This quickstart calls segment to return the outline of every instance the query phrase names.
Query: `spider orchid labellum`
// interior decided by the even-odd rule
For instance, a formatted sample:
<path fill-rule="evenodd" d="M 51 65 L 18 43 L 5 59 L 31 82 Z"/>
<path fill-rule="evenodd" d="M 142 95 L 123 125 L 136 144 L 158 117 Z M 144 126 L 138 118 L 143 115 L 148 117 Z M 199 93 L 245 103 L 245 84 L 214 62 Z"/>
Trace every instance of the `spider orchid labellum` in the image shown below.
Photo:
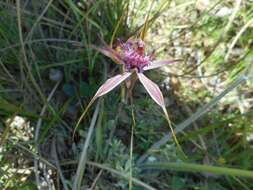
<path fill-rule="evenodd" d="M 77 128 L 88 109 L 91 105 L 97 98 L 102 96 L 106 94 L 112 90 L 126 80 L 132 75 L 137 75 L 137 77 L 153 100 L 161 107 L 165 115 L 166 119 L 168 123 L 174 139 L 179 148 L 181 149 L 172 128 L 170 120 L 166 109 L 164 100 L 163 95 L 158 86 L 158 85 L 153 82 L 144 75 L 143 72 L 149 70 L 161 67 L 178 61 L 179 60 L 166 60 L 152 61 L 151 56 L 145 55 L 145 46 L 144 42 L 140 39 L 131 39 L 131 38 L 124 43 L 121 43 L 114 49 L 108 46 L 100 48 L 101 47 L 92 46 L 92 48 L 100 52 L 106 56 L 110 58 L 115 62 L 119 64 L 123 65 L 123 73 L 108 79 L 98 90 L 81 116 L 77 124 L 75 129 Z"/>

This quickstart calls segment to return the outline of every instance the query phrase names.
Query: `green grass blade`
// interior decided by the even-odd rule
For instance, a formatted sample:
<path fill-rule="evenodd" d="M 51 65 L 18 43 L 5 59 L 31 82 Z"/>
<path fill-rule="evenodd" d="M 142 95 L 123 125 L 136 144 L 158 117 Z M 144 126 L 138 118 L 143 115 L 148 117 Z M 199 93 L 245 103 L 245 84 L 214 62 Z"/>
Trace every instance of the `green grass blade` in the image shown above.
<path fill-rule="evenodd" d="M 102 158 L 103 156 L 104 138 L 104 134 L 103 123 L 104 114 L 105 116 L 104 109 L 104 101 L 102 98 L 101 102 L 101 106 L 96 127 L 96 149 L 97 147 L 96 154 L 96 160 L 98 160 Z"/>
<path fill-rule="evenodd" d="M 155 163 L 153 164 L 148 164 L 144 165 L 144 168 L 164 169 L 167 170 L 175 170 L 179 171 L 194 172 L 209 173 L 221 175 L 237 176 L 244 177 L 248 177 L 253 178 L 253 171 L 238 169 L 223 167 L 213 166 L 197 164 L 183 163 Z"/>
<path fill-rule="evenodd" d="M 80 190 L 81 188 L 81 184 L 83 177 L 84 172 L 86 163 L 87 161 L 87 154 L 88 148 L 90 144 L 91 139 L 98 115 L 100 104 L 100 100 L 97 105 L 94 113 L 92 119 L 88 133 L 86 140 L 84 144 L 80 159 L 79 161 L 77 170 L 75 178 L 73 185 L 73 190 Z"/>
<path fill-rule="evenodd" d="M 102 164 L 97 163 L 88 161 L 87 164 L 90 165 L 94 166 L 101 169 L 106 170 L 114 174 L 116 174 L 116 176 L 119 176 L 124 178 L 128 180 L 129 180 L 130 177 L 126 174 L 113 169 Z M 152 187 L 149 185 L 133 177 L 132 180 L 133 183 L 142 187 L 145 189 L 150 190 L 156 190 L 156 188 Z"/>

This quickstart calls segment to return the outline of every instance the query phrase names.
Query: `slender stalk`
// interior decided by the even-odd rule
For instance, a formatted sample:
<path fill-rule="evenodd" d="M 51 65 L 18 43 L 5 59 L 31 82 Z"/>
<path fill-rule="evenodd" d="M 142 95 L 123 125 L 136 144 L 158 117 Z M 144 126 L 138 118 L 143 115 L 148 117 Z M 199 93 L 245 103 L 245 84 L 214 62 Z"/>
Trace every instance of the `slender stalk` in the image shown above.
<path fill-rule="evenodd" d="M 135 120 L 134 107 L 133 102 L 133 98 L 131 95 L 130 99 L 131 103 L 131 110 L 132 120 L 131 133 L 130 148 L 130 167 L 129 174 L 130 172 L 129 179 L 129 190 L 132 190 L 132 181 L 133 173 L 132 169 L 133 165 L 133 145 L 134 135 L 134 131 L 136 124 Z"/>

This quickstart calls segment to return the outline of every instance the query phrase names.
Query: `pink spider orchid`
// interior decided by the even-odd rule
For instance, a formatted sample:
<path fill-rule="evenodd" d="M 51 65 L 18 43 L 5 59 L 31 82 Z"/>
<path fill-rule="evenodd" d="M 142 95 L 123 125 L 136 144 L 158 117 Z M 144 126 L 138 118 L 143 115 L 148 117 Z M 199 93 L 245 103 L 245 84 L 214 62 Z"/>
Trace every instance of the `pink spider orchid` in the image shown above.
<path fill-rule="evenodd" d="M 114 49 L 107 47 L 101 48 L 95 47 L 95 49 L 102 53 L 116 62 L 123 65 L 124 71 L 122 74 L 119 74 L 107 80 L 98 90 L 93 98 L 95 99 L 104 95 L 111 91 L 121 83 L 127 79 L 133 74 L 136 73 L 138 78 L 153 100 L 160 106 L 165 110 L 165 105 L 163 96 L 158 86 L 144 75 L 143 72 L 149 70 L 153 69 L 158 68 L 165 65 L 176 62 L 178 60 L 166 60 L 152 61 L 150 56 L 146 56 L 144 52 L 145 45 L 143 41 L 139 39 L 129 39 L 126 43 L 122 43 Z"/>
<path fill-rule="evenodd" d="M 116 87 L 121 83 L 126 80 L 132 75 L 136 73 L 138 78 L 153 100 L 163 109 L 165 116 L 167 120 L 172 133 L 174 139 L 179 148 L 181 149 L 179 144 L 173 131 L 171 124 L 165 105 L 164 99 L 162 94 L 157 84 L 156 84 L 146 77 L 143 73 L 145 71 L 157 68 L 177 61 L 179 60 L 166 60 L 152 61 L 150 56 L 146 56 L 144 50 L 145 46 L 144 42 L 140 39 L 130 39 L 125 42 L 127 43 L 122 43 L 114 49 L 109 47 L 100 48 L 93 46 L 92 47 L 111 59 L 117 63 L 123 65 L 124 71 L 122 74 L 119 74 L 107 80 L 98 90 L 92 99 L 79 119 L 76 126 L 74 132 L 84 116 L 91 105 L 97 98 L 102 96 L 106 94 L 112 90 Z"/>

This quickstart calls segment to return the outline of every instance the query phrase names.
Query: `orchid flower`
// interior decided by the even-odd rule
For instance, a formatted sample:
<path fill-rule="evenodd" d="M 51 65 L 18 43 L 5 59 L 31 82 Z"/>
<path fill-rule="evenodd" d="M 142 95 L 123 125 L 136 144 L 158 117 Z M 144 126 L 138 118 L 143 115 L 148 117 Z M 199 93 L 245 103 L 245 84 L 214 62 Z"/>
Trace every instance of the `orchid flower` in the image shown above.
<path fill-rule="evenodd" d="M 165 105 L 163 96 L 158 86 L 144 75 L 143 72 L 148 70 L 155 69 L 168 64 L 176 62 L 178 60 L 166 60 L 152 61 L 150 56 L 146 56 L 144 52 L 145 45 L 143 41 L 139 39 L 129 39 L 126 43 L 122 43 L 114 49 L 107 47 L 101 48 L 95 47 L 96 51 L 97 50 L 117 63 L 123 65 L 124 71 L 122 74 L 119 74 L 107 80 L 98 90 L 94 97 L 95 98 L 105 95 L 131 76 L 132 74 L 137 73 L 138 78 L 153 100 L 160 106 L 164 109 Z"/>
<path fill-rule="evenodd" d="M 78 126 L 82 118 L 90 106 L 97 98 L 102 96 L 113 90 L 116 87 L 124 81 L 128 79 L 131 75 L 136 74 L 138 78 L 148 93 L 151 97 L 162 109 L 168 122 L 174 138 L 177 145 L 178 145 L 178 142 L 173 131 L 165 105 L 164 98 L 162 93 L 157 85 L 144 75 L 144 71 L 155 69 L 160 67 L 166 65 L 176 62 L 178 60 L 166 60 L 152 61 L 151 56 L 145 55 L 145 46 L 144 42 L 140 39 L 131 39 L 131 38 L 124 43 L 121 43 L 114 49 L 110 47 L 103 47 L 101 48 L 92 46 L 97 50 L 106 56 L 110 58 L 115 62 L 123 66 L 123 73 L 108 79 L 98 90 L 92 99 L 84 112 L 80 118 L 76 127 Z"/>

